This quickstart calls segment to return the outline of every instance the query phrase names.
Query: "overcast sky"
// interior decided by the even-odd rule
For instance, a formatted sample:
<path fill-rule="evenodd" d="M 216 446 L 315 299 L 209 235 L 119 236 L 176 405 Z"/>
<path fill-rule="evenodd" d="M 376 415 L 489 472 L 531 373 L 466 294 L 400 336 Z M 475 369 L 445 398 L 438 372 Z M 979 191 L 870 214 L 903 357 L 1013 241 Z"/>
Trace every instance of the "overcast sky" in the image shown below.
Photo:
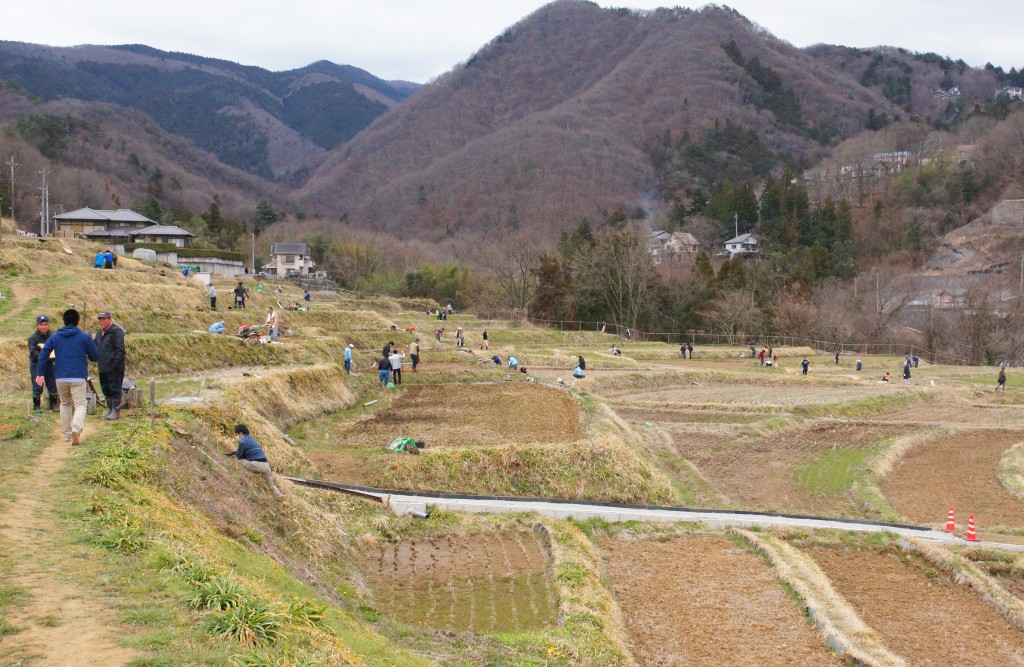
<path fill-rule="evenodd" d="M 0 0 L 0 39 L 54 45 L 142 43 L 162 50 L 185 52 L 278 70 L 297 68 L 321 59 L 357 66 L 383 78 L 424 82 L 454 67 L 507 27 L 546 3 L 538 0 L 177 0 L 165 3 L 115 0 Z M 933 51 L 980 67 L 989 61 L 1006 69 L 1024 66 L 1024 2 L 1017 0 L 870 0 L 735 0 L 725 3 L 795 46 L 825 43 L 862 47 L 891 44 L 922 52 Z M 697 8 L 706 3 L 627 0 L 611 3 L 601 0 L 599 5 L 644 8 L 677 5 Z"/>

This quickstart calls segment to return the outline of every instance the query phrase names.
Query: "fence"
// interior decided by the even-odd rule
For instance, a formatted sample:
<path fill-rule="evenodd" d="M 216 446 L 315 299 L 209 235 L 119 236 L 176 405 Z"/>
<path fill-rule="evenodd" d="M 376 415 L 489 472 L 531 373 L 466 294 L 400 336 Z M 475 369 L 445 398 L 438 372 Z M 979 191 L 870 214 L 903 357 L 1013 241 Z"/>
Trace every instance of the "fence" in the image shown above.
<path fill-rule="evenodd" d="M 699 331 L 675 332 L 643 332 L 613 323 L 570 320 L 544 320 L 532 318 L 520 318 L 520 321 L 565 331 L 586 331 L 603 332 L 637 342 L 661 342 L 671 344 L 748 346 L 761 347 L 808 347 L 817 351 L 828 353 L 840 352 L 845 355 L 855 354 L 889 356 L 902 356 L 909 354 L 933 364 L 960 365 L 973 365 L 968 361 L 915 346 L 893 342 L 885 343 L 845 342 L 828 341 L 794 336 L 747 336 L 743 334 L 730 334 Z"/>

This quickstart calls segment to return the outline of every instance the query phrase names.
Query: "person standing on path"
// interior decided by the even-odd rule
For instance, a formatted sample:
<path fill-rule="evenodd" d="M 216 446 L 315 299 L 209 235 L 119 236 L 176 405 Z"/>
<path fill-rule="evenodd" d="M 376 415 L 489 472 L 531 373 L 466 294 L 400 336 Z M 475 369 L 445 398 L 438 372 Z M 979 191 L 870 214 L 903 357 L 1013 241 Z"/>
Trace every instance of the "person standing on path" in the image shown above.
<path fill-rule="evenodd" d="M 268 332 L 273 342 L 279 342 L 279 320 L 278 315 L 273 307 L 268 307 L 266 321 L 265 323 L 268 328 Z"/>
<path fill-rule="evenodd" d="M 805 377 L 808 373 L 810 361 L 805 357 L 801 360 L 802 373 Z"/>
<path fill-rule="evenodd" d="M 389 357 L 382 355 L 381 359 L 377 363 L 377 367 L 379 374 L 379 384 L 383 386 L 388 384 L 391 370 L 391 363 Z"/>
<path fill-rule="evenodd" d="M 125 332 L 120 326 L 113 323 L 110 311 L 101 311 L 97 317 L 100 329 L 94 337 L 98 352 L 99 380 L 107 408 L 104 419 L 111 420 L 117 420 L 119 416 L 125 367 L 125 347 L 124 340 Z"/>
<path fill-rule="evenodd" d="M 488 330 L 485 328 L 482 333 L 482 339 L 481 350 L 489 350 L 489 337 Z"/>
<path fill-rule="evenodd" d="M 354 344 L 349 344 L 344 351 L 344 367 L 346 375 L 349 375 L 351 371 L 353 356 Z"/>
<path fill-rule="evenodd" d="M 76 446 L 80 444 L 87 411 L 86 386 L 88 375 L 88 360 L 97 361 L 100 356 L 93 338 L 79 328 L 80 314 L 76 309 L 67 309 L 62 317 L 65 326 L 50 336 L 40 351 L 36 369 L 35 384 L 41 387 L 45 380 L 45 373 L 51 350 L 56 355 L 54 371 L 60 403 L 60 415 L 63 438 Z"/>
<path fill-rule="evenodd" d="M 681 356 L 685 361 L 686 357 L 687 351 L 686 345 L 685 343 L 681 345 L 680 350 Z"/>
<path fill-rule="evenodd" d="M 999 391 L 1000 390 L 1004 392 L 1006 391 L 1006 377 L 1005 364 L 1002 364 L 997 379 L 997 386 L 996 390 Z"/>
<path fill-rule="evenodd" d="M 420 345 L 419 338 L 416 337 L 409 347 L 409 353 L 412 364 L 412 372 L 417 372 L 417 368 L 420 360 Z"/>
<path fill-rule="evenodd" d="M 211 283 L 207 283 L 208 290 L 207 295 L 210 300 L 210 311 L 217 311 L 216 301 L 217 295 L 215 286 Z"/>
<path fill-rule="evenodd" d="M 245 424 L 237 424 L 234 428 L 234 432 L 239 439 L 237 448 L 233 451 L 226 454 L 226 456 L 233 456 L 241 462 L 242 467 L 251 472 L 259 474 L 265 478 L 275 495 L 280 496 L 284 495 L 275 482 L 272 469 L 262 448 L 252 435 Z"/>
<path fill-rule="evenodd" d="M 392 382 L 397 385 L 402 383 L 402 373 L 401 369 L 402 365 L 402 360 L 405 355 L 400 353 L 396 347 L 392 352 L 389 358 L 391 366 L 391 374 Z"/>
<path fill-rule="evenodd" d="M 911 365 L 912 364 L 908 363 L 904 365 L 903 372 L 903 378 L 906 384 L 910 385 L 911 373 Z"/>
<path fill-rule="evenodd" d="M 834 358 L 835 360 L 835 365 L 839 366 L 840 357 L 840 353 L 841 352 L 837 351 Z"/>
<path fill-rule="evenodd" d="M 691 361 L 693 357 L 693 352 L 694 350 L 691 343 L 690 345 L 689 342 L 686 347 L 687 347 L 688 357 Z"/>
<path fill-rule="evenodd" d="M 36 331 L 27 340 L 30 362 L 30 370 L 32 393 L 32 401 L 33 409 L 36 414 L 42 414 L 41 399 L 43 387 L 35 383 L 35 370 L 43 347 L 52 334 L 48 317 L 44 315 L 39 315 L 36 321 Z M 44 376 L 50 411 L 58 411 L 58 395 L 54 373 L 54 359 L 47 359 Z"/>

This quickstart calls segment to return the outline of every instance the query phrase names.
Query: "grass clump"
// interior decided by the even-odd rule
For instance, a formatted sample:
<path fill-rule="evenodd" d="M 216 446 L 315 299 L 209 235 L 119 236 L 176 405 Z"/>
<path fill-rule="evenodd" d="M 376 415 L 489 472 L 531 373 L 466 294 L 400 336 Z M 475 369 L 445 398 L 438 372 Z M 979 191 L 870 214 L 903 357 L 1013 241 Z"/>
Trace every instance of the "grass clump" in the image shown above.
<path fill-rule="evenodd" d="M 247 647 L 263 647 L 275 644 L 284 636 L 284 615 L 273 610 L 266 601 L 256 598 L 243 600 L 239 603 L 209 617 L 202 626 L 212 636 L 236 641 Z"/>

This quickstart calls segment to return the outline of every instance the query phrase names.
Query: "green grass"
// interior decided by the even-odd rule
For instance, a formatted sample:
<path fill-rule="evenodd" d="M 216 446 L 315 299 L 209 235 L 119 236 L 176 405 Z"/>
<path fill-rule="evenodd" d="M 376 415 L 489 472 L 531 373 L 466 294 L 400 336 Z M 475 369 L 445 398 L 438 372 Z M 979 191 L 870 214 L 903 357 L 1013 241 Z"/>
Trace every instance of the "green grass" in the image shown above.
<path fill-rule="evenodd" d="M 794 474 L 798 487 L 808 493 L 833 497 L 842 495 L 852 486 L 858 470 L 870 456 L 878 451 L 872 448 L 837 448 L 822 452 L 816 459 L 796 470 Z"/>

